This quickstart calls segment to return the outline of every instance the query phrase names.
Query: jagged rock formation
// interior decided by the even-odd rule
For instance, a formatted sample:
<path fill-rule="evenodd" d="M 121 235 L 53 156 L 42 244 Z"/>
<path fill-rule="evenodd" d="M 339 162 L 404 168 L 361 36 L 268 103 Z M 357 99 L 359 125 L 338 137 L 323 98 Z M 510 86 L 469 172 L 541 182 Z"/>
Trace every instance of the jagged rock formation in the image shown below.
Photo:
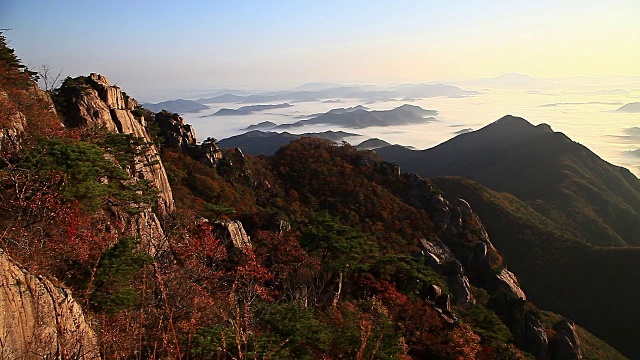
<path fill-rule="evenodd" d="M 27 125 L 27 118 L 21 110 L 29 108 L 38 108 L 36 109 L 30 109 L 38 112 L 40 122 L 44 122 L 53 119 L 57 126 L 62 126 L 57 119 L 57 115 L 52 101 L 48 94 L 42 90 L 35 84 L 30 84 L 24 89 L 18 91 L 18 99 L 12 97 L 7 92 L 10 88 L 4 89 L 0 89 L 0 154 L 9 154 L 16 153 L 20 148 L 20 140 L 26 131 Z M 43 118 L 48 116 L 48 120 Z"/>
<path fill-rule="evenodd" d="M 133 114 L 141 109 L 136 100 L 130 97 L 116 85 L 111 85 L 106 77 L 98 74 L 92 74 L 87 77 L 81 77 L 74 79 L 72 84 L 62 87 L 58 96 L 57 104 L 62 113 L 65 124 L 70 127 L 103 128 L 116 133 L 129 134 L 145 140 L 148 144 L 148 148 L 127 170 L 132 180 L 143 179 L 148 180 L 158 191 L 156 204 L 151 208 L 141 206 L 133 214 L 116 207 L 112 207 L 116 227 L 124 236 L 132 236 L 142 241 L 140 246 L 151 255 L 166 247 L 164 233 L 158 218 L 165 216 L 174 210 L 174 202 L 171 188 L 157 148 L 152 142 L 147 119 L 140 114 Z M 195 132 L 183 131 L 187 142 L 195 142 Z M 182 139 L 181 130 L 188 128 L 184 124 L 174 129 L 178 131 L 172 139 Z M 187 135 L 193 135 L 190 139 Z"/>
<path fill-rule="evenodd" d="M 21 269 L 0 248 L 0 359 L 29 359 L 33 358 L 52 359 L 99 359 L 97 339 L 93 331 L 85 319 L 80 306 L 75 302 L 69 290 L 56 286 L 50 281 Z"/>
<path fill-rule="evenodd" d="M 196 148 L 195 155 L 196 159 L 201 162 L 210 167 L 216 167 L 220 162 L 223 158 L 223 154 L 220 148 L 215 141 L 209 141 L 205 140 L 201 145 Z"/>
<path fill-rule="evenodd" d="M 147 129 L 148 125 L 143 116 L 136 117 L 132 112 L 139 104 L 125 93 L 116 85 L 111 85 L 106 77 L 98 74 L 93 73 L 88 77 L 81 77 L 76 80 L 79 84 L 74 87 L 63 87 L 61 93 L 63 98 L 59 105 L 64 115 L 65 125 L 72 127 L 88 127 L 103 128 L 116 133 L 128 134 L 145 139 L 148 143 L 152 140 Z M 173 211 L 174 207 L 172 192 L 167 177 L 165 169 L 160 159 L 157 148 L 151 143 L 149 150 L 129 172 L 132 178 L 140 178 L 150 180 L 159 191 L 157 209 L 159 215 L 164 215 Z M 148 167 L 144 164 L 153 164 Z"/>
<path fill-rule="evenodd" d="M 434 269 L 444 276 L 447 281 L 447 284 L 453 296 L 453 303 L 457 306 L 464 306 L 476 303 L 471 293 L 471 289 L 469 280 L 465 274 L 462 266 L 455 256 L 447 246 L 439 240 L 428 241 L 422 238 L 419 245 L 426 265 Z"/>
<path fill-rule="evenodd" d="M 190 125 L 185 123 L 184 118 L 177 114 L 173 114 L 166 111 L 163 111 L 155 114 L 155 121 L 160 131 L 160 135 L 163 137 L 165 146 L 179 149 L 185 153 L 190 151 L 190 149 L 196 146 L 196 136 L 194 128 Z"/>
<path fill-rule="evenodd" d="M 427 265 L 431 266 L 445 276 L 453 297 L 453 302 L 458 306 L 470 305 L 474 301 L 470 291 L 470 284 L 483 288 L 492 295 L 491 305 L 514 335 L 516 346 L 534 355 L 537 360 L 554 359 L 574 359 L 581 355 L 580 344 L 574 328 L 568 322 L 557 325 L 559 329 L 553 339 L 549 340 L 544 327 L 535 313 L 527 308 L 526 295 L 520 286 L 517 277 L 504 266 L 502 258 L 490 241 L 489 236 L 480 219 L 465 200 L 457 199 L 455 206 L 435 192 L 432 185 L 429 181 L 414 174 L 402 174 L 407 184 L 405 201 L 411 205 L 426 210 L 438 230 L 440 240 L 422 240 L 419 245 Z M 444 304 L 440 294 L 434 298 Z"/>
<path fill-rule="evenodd" d="M 183 152 L 191 155 L 192 157 L 210 167 L 216 168 L 224 156 L 215 139 L 205 139 L 202 144 L 197 144 L 196 134 L 194 128 L 190 125 L 185 123 L 185 119 L 178 114 L 162 111 L 154 115 L 154 121 L 158 127 L 160 136 L 165 140 L 163 146 L 170 148 L 177 149 Z"/>

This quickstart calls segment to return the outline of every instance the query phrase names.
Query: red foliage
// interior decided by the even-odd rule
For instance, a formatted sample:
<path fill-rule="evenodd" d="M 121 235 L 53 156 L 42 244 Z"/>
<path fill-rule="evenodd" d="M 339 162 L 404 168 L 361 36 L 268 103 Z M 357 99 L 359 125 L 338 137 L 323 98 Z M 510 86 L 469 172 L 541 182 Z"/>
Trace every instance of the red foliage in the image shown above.
<path fill-rule="evenodd" d="M 255 253 L 260 262 L 264 264 L 273 275 L 273 288 L 289 299 L 304 299 L 307 295 L 308 285 L 314 277 L 320 270 L 320 263 L 317 259 L 310 257 L 308 253 L 301 247 L 294 233 L 289 232 L 281 233 L 277 233 L 266 231 L 259 231 L 253 237 L 253 241 L 256 247 Z"/>

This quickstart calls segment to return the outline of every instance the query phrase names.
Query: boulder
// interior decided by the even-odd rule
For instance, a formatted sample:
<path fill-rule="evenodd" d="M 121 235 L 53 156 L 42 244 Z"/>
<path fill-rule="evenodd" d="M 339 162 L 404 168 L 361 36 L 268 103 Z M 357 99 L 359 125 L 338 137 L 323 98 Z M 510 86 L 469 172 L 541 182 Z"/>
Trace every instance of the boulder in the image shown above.
<path fill-rule="evenodd" d="M 233 246 L 233 248 L 244 251 L 246 249 L 251 247 L 250 238 L 246 233 L 241 222 L 236 220 L 237 221 L 227 220 L 217 221 L 213 222 L 214 231 L 218 237 L 219 237 L 224 241 Z"/>
<path fill-rule="evenodd" d="M 453 303 L 457 306 L 466 306 L 476 303 L 471 293 L 471 286 L 468 278 L 466 277 L 462 266 L 453 253 L 443 242 L 437 239 L 430 241 L 422 238 L 419 243 L 421 254 L 424 258 L 425 265 L 434 269 L 444 276 L 446 280 L 453 297 Z"/>
<path fill-rule="evenodd" d="M 556 332 L 550 344 L 551 353 L 554 360 L 578 360 L 583 358 L 580 340 L 576 331 L 575 324 L 569 320 L 564 319 L 554 325 L 553 328 Z"/>
<path fill-rule="evenodd" d="M 429 300 L 434 301 L 439 297 L 442 295 L 442 291 L 440 287 L 436 285 L 432 284 L 427 290 L 426 295 Z"/>

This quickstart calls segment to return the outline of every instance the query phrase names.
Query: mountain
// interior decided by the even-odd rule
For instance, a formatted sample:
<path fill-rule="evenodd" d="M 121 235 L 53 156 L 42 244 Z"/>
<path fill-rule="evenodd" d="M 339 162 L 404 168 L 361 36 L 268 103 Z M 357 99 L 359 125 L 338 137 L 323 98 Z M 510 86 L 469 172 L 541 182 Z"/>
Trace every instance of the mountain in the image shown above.
<path fill-rule="evenodd" d="M 293 134 L 286 132 L 266 132 L 258 130 L 254 130 L 242 134 L 220 140 L 217 144 L 222 148 L 240 148 L 245 153 L 252 155 L 272 155 L 282 146 L 287 144 L 294 140 L 304 137 L 313 137 L 335 142 L 340 141 L 347 137 L 362 135 L 340 131 L 328 131 L 316 133 Z"/>
<path fill-rule="evenodd" d="M 358 108 L 334 109 L 324 114 L 318 115 L 308 119 L 289 124 L 284 124 L 280 125 L 275 129 L 289 129 L 307 125 L 324 124 L 341 126 L 355 129 L 376 126 L 390 126 L 432 122 L 436 120 L 433 116 L 438 115 L 436 110 L 426 110 L 418 106 L 406 104 L 393 109 L 380 111 L 370 111 L 363 107 Z"/>
<path fill-rule="evenodd" d="M 399 163 L 404 171 L 414 172 L 432 178 L 436 186 L 452 196 L 464 198 L 478 211 L 498 249 L 504 254 L 510 266 L 522 281 L 522 286 L 536 304 L 571 317 L 633 358 L 640 357 L 633 335 L 639 332 L 640 315 L 631 310 L 640 300 L 640 292 L 630 288 L 630 284 L 640 280 L 640 259 L 638 229 L 640 218 L 640 181 L 627 170 L 607 163 L 583 146 L 554 131 L 546 124 L 535 126 L 521 118 L 507 116 L 479 130 L 460 135 L 431 149 L 414 152 L 395 145 L 376 150 L 381 157 Z M 592 309 L 607 309 L 603 314 Z M 607 290 L 594 292 L 595 288 Z M 461 176 L 443 178 L 439 176 Z"/>
<path fill-rule="evenodd" d="M 381 101 L 399 98 L 425 98 L 443 96 L 460 97 L 478 95 L 476 91 L 464 90 L 455 86 L 442 84 L 405 84 L 389 87 L 342 85 L 325 88 L 331 84 L 309 84 L 289 91 L 267 92 L 263 93 L 246 95 L 224 94 L 211 97 L 198 99 L 197 102 L 208 103 L 265 103 L 285 101 L 290 102 L 302 102 L 344 99 L 358 99 L 364 102 L 369 101 Z"/>
<path fill-rule="evenodd" d="M 609 164 L 585 147 L 572 141 L 562 133 L 553 132 L 547 124 L 534 126 L 522 118 L 507 116 L 479 130 L 459 135 L 448 141 L 433 148 L 420 151 L 412 151 L 395 146 L 378 149 L 378 154 L 384 159 L 396 162 L 405 170 L 429 177 L 440 176 L 462 176 L 476 181 L 495 190 L 513 194 L 553 221 L 566 226 L 572 235 L 593 245 L 606 246 L 640 245 L 640 181 L 626 169 Z"/>
<path fill-rule="evenodd" d="M 147 109 L 153 112 L 159 112 L 163 110 L 166 110 L 173 113 L 184 113 L 197 112 L 211 108 L 208 106 L 192 100 L 177 99 L 158 103 L 143 103 L 142 106 Z"/>
<path fill-rule="evenodd" d="M 257 124 L 254 124 L 250 125 L 246 128 L 240 130 L 268 130 L 273 128 L 277 126 L 277 124 L 270 121 L 264 121 Z"/>
<path fill-rule="evenodd" d="M 640 357 L 635 334 L 640 333 L 640 313 L 634 310 L 640 302 L 640 292 L 634 284 L 640 282 L 640 247 L 595 247 L 572 235 L 567 227 L 544 216 L 528 204 L 508 193 L 494 191 L 471 180 L 457 177 L 437 177 L 432 179 L 436 187 L 452 197 L 464 198 L 472 205 L 482 219 L 496 247 L 504 255 L 508 265 L 521 281 L 521 285 L 531 301 L 541 307 L 564 315 L 574 320 L 633 359 Z M 603 355 L 594 358 L 610 358 Z"/>
<path fill-rule="evenodd" d="M 249 115 L 253 113 L 268 110 L 285 108 L 293 106 L 287 103 L 282 104 L 255 105 L 245 106 L 241 107 L 237 109 L 230 109 L 224 108 L 219 110 L 215 113 L 207 116 L 234 116 Z"/>
<path fill-rule="evenodd" d="M 382 147 L 391 145 L 391 144 L 383 140 L 377 138 L 373 138 L 364 141 L 357 145 L 356 146 L 357 149 L 366 150 L 370 150 Z"/>
<path fill-rule="evenodd" d="M 206 104 L 211 103 L 237 103 L 242 101 L 245 97 L 245 95 L 227 94 L 222 94 L 206 98 L 202 98 L 195 100 L 198 102 Z"/>
<path fill-rule="evenodd" d="M 621 112 L 636 113 L 640 112 L 640 102 L 635 102 L 633 103 L 629 103 L 624 105 L 616 110 L 616 112 Z"/>
<path fill-rule="evenodd" d="M 414 174 L 402 174 L 397 165 L 379 160 L 374 152 L 306 136 L 281 147 L 273 156 L 252 157 L 237 149 L 223 151 L 212 137 L 198 144 L 194 130 L 178 113 L 148 111 L 98 73 L 67 79 L 50 94 L 38 89 L 29 71 L 24 71 L 0 34 L 0 125 L 0 229 L 0 309 L 1 357 L 6 358 L 152 358 L 413 359 L 522 359 L 532 356 L 537 359 L 624 358 L 617 352 L 565 317 L 541 310 L 532 303 L 469 202 L 442 192 L 436 183 Z M 601 286 L 597 272 L 577 268 L 565 275 Z M 611 318 L 625 303 L 609 301 L 609 312 L 591 311 L 594 316 Z M 629 267 L 626 259 L 617 258 L 611 269 Z M 602 257 L 609 263 L 616 258 L 613 253 Z"/>

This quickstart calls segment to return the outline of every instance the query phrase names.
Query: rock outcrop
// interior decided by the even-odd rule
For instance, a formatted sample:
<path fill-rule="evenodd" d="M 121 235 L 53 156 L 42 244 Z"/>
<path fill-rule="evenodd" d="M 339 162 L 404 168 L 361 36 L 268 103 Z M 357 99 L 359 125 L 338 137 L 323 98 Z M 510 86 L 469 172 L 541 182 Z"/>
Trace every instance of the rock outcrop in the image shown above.
<path fill-rule="evenodd" d="M 239 250 L 243 250 L 251 247 L 250 238 L 246 233 L 241 222 L 239 221 L 224 220 L 213 222 L 214 231 L 218 237 L 219 237 L 224 241 L 229 244 L 234 248 Z"/>
<path fill-rule="evenodd" d="M 100 359 L 96 335 L 86 321 L 80 306 L 75 302 L 69 290 L 56 286 L 50 281 L 42 277 L 33 275 L 22 269 L 15 263 L 0 248 L 0 359 Z"/>
<path fill-rule="evenodd" d="M 8 154 L 17 152 L 20 147 L 20 138 L 25 131 L 26 121 L 26 117 L 14 107 L 5 91 L 0 91 L 0 106 L 2 107 L 0 115 L 0 142 L 0 154 Z"/>
<path fill-rule="evenodd" d="M 583 358 L 579 336 L 578 336 L 575 325 L 572 321 L 564 319 L 554 325 L 552 329 L 556 332 L 550 343 L 552 358 L 556 360 L 578 360 Z"/>
<path fill-rule="evenodd" d="M 200 145 L 194 150 L 192 150 L 196 159 L 201 162 L 210 167 L 216 167 L 224 157 L 222 151 L 215 141 L 207 139 Z"/>
<path fill-rule="evenodd" d="M 434 269 L 444 276 L 447 282 L 448 287 L 452 294 L 454 306 L 467 306 L 475 303 L 471 290 L 471 286 L 469 280 L 465 274 L 462 266 L 453 253 L 446 245 L 439 240 L 428 241 L 425 239 L 421 239 L 419 246 L 426 265 Z"/>
<path fill-rule="evenodd" d="M 130 134 L 151 143 L 151 138 L 148 131 L 148 124 L 143 116 L 135 116 L 133 112 L 139 105 L 136 100 L 130 97 L 117 86 L 111 85 L 106 77 L 98 74 L 91 74 L 90 76 L 77 78 L 74 83 L 62 88 L 61 92 L 62 100 L 59 105 L 63 113 L 65 125 L 72 127 L 83 127 L 104 128 L 110 131 L 123 134 Z M 174 203 L 172 193 L 165 170 L 156 147 L 152 143 L 149 149 L 129 171 L 129 175 L 133 178 L 150 180 L 159 191 L 156 211 L 161 215 L 166 215 L 174 210 Z"/>
<path fill-rule="evenodd" d="M 526 294 L 520 287 L 517 277 L 505 267 L 501 256 L 491 242 L 488 234 L 479 218 L 465 200 L 457 199 L 454 205 L 435 192 L 429 181 L 414 174 L 402 174 L 407 185 L 404 201 L 415 207 L 423 209 L 429 214 L 438 232 L 439 240 L 421 240 L 419 245 L 426 264 L 432 267 L 445 276 L 455 304 L 459 306 L 471 303 L 470 284 L 484 289 L 492 296 L 489 305 L 503 321 L 514 335 L 516 346 L 534 355 L 537 360 L 556 359 L 575 359 L 580 353 L 578 337 L 568 324 L 559 325 L 553 340 L 548 339 L 546 331 L 536 313 L 527 307 Z"/>
<path fill-rule="evenodd" d="M 164 139 L 164 145 L 168 147 L 180 149 L 182 152 L 189 153 L 196 145 L 196 136 L 194 128 L 190 125 L 185 123 L 185 120 L 179 114 L 175 114 L 165 111 L 155 114 L 155 122 L 159 129 L 161 137 Z"/>

